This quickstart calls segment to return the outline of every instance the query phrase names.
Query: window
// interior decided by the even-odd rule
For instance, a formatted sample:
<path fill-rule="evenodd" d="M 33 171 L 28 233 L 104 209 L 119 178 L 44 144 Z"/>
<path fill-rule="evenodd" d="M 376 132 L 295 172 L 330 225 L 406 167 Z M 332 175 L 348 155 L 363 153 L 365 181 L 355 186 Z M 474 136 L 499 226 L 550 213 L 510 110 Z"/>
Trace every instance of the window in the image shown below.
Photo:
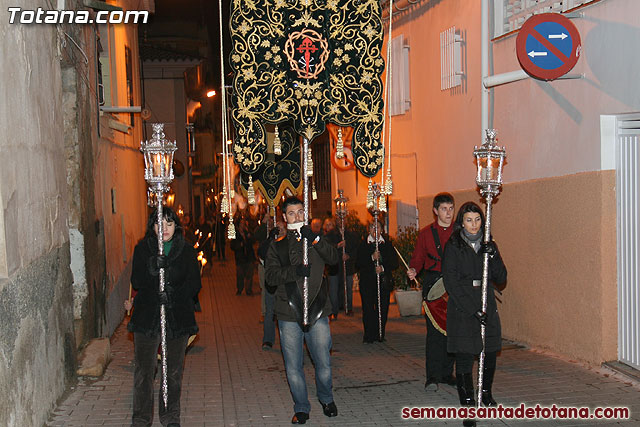
<path fill-rule="evenodd" d="M 462 70 L 462 47 L 463 39 L 458 29 L 454 26 L 440 33 L 441 63 L 441 90 L 451 89 L 462 85 L 462 77 L 464 74 Z"/>
<path fill-rule="evenodd" d="M 127 105 L 134 107 L 134 94 L 133 71 L 133 64 L 131 48 L 125 45 L 125 52 L 126 74 L 126 85 Z M 130 126 L 134 127 L 134 113 L 130 113 Z"/>
<path fill-rule="evenodd" d="M 411 104 L 410 95 L 409 55 L 409 46 L 405 44 L 402 34 L 392 39 L 391 45 L 391 70 L 390 103 L 389 108 L 391 116 L 403 114 L 409 110 Z"/>

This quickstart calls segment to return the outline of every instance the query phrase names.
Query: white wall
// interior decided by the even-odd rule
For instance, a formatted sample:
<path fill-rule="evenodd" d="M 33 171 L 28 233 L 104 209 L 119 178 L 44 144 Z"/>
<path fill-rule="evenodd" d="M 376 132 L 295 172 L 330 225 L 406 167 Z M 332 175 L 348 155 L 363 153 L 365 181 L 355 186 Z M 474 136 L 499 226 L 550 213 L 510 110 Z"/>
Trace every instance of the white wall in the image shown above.
<path fill-rule="evenodd" d="M 505 183 L 600 170 L 601 165 L 600 142 L 600 115 L 640 111 L 640 89 L 637 71 L 640 67 L 640 57 L 635 48 L 640 42 L 640 3 L 636 0 L 605 0 L 579 10 L 585 17 L 572 19 L 580 33 L 583 47 L 581 57 L 571 73 L 584 73 L 586 78 L 579 80 L 559 80 L 548 82 L 529 79 L 495 88 L 494 126 L 499 130 L 500 144 L 507 147 L 508 163 L 504 170 Z M 515 52 L 516 33 L 496 42 L 493 47 L 495 74 L 520 69 Z"/>

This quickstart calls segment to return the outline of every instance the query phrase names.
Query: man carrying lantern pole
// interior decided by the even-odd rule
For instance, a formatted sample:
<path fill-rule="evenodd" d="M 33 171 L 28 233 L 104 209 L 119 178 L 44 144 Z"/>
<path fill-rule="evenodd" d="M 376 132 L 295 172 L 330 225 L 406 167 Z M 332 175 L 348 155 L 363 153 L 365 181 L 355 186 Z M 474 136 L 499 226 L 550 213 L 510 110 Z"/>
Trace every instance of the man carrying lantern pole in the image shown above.
<path fill-rule="evenodd" d="M 339 257 L 338 250 L 324 238 L 314 233 L 306 223 L 303 202 L 294 196 L 285 200 L 283 204 L 283 216 L 288 228 L 287 236 L 283 239 L 273 242 L 267 252 L 265 263 L 265 279 L 271 286 L 277 286 L 274 311 L 278 319 L 281 345 L 287 378 L 294 403 L 294 415 L 291 421 L 294 424 L 304 424 L 308 420 L 311 407 L 308 397 L 303 366 L 305 341 L 315 365 L 317 396 L 325 415 L 329 417 L 337 416 L 338 411 L 333 399 L 331 363 L 330 359 L 331 339 L 328 317 L 331 312 L 331 304 L 328 297 L 327 281 L 323 276 L 325 265 L 337 264 Z"/>

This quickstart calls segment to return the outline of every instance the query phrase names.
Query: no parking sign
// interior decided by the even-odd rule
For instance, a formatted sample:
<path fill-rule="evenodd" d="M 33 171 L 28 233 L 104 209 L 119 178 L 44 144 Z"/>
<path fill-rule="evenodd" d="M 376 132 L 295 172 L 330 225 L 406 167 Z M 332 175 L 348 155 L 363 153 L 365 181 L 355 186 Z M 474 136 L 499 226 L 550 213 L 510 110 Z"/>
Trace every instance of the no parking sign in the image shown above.
<path fill-rule="evenodd" d="M 516 53 L 523 70 L 533 77 L 542 80 L 553 80 L 567 73 L 574 67 L 578 60 L 581 52 L 581 42 L 579 32 L 573 23 L 567 18 L 560 14 L 552 13 L 546 13 L 533 16 L 525 22 L 520 30 L 516 40 Z"/>

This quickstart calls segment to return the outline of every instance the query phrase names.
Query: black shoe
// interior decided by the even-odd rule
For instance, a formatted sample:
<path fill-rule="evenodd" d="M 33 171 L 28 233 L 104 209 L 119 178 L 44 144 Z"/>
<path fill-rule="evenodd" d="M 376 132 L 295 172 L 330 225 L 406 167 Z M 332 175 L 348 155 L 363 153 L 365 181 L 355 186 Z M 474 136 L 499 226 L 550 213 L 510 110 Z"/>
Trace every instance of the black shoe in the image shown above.
<path fill-rule="evenodd" d="M 352 310 L 348 310 L 350 311 L 347 311 L 346 316 L 352 317 L 353 315 L 354 317 L 354 314 Z"/>
<path fill-rule="evenodd" d="M 241 295 L 241 291 L 237 291 L 235 295 Z"/>
<path fill-rule="evenodd" d="M 497 406 L 497 402 L 493 398 L 491 390 L 483 390 L 482 393 L 482 402 L 484 406 L 489 407 L 493 407 Z"/>
<path fill-rule="evenodd" d="M 363 343 L 367 344 L 371 344 L 375 341 L 374 340 L 366 338 L 363 338 Z"/>
<path fill-rule="evenodd" d="M 432 377 L 428 378 L 426 382 L 424 387 L 425 391 L 434 391 L 434 392 L 438 390 L 438 382 L 436 378 Z"/>
<path fill-rule="evenodd" d="M 246 295 L 250 296 L 253 295 L 253 292 L 251 291 L 248 291 L 247 290 Z"/>
<path fill-rule="evenodd" d="M 457 389 L 461 406 L 475 406 L 474 391 L 473 382 L 473 378 L 471 373 L 465 374 L 460 374 L 456 373 Z"/>
<path fill-rule="evenodd" d="M 456 378 L 452 375 L 447 375 L 449 376 L 445 376 L 440 382 L 452 386 L 456 386 L 457 384 Z"/>
<path fill-rule="evenodd" d="M 322 406 L 324 415 L 328 417 L 334 417 L 338 415 L 338 411 L 334 401 L 331 402 L 325 405 L 324 403 L 320 402 Z"/>
<path fill-rule="evenodd" d="M 262 350 L 267 350 L 272 348 L 273 344 L 270 342 L 263 342 L 262 345 Z"/>
<path fill-rule="evenodd" d="M 305 424 L 306 422 L 309 418 L 309 414 L 304 412 L 296 412 L 292 418 L 291 421 L 292 424 Z"/>

